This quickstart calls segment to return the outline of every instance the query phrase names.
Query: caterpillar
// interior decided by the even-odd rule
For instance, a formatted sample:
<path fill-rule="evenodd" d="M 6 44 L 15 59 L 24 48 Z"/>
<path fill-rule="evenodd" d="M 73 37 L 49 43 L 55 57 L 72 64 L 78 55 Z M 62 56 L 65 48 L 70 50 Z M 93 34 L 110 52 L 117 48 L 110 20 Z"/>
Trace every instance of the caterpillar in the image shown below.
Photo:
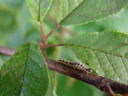
<path fill-rule="evenodd" d="M 61 60 L 58 60 L 58 62 L 72 68 L 77 69 L 83 71 L 87 71 L 85 72 L 91 73 L 92 71 L 92 70 L 88 68 L 83 64 L 79 62 L 71 62 L 63 59 L 59 59 Z"/>

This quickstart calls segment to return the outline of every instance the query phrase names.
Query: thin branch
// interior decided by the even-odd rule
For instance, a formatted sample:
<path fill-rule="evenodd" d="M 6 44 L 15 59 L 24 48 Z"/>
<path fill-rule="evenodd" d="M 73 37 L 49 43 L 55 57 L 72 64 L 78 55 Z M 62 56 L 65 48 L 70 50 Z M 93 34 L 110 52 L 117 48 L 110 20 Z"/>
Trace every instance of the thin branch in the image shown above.
<path fill-rule="evenodd" d="M 45 40 L 46 42 L 48 38 L 61 26 L 59 24 L 57 25 L 56 26 L 45 38 Z"/>
<path fill-rule="evenodd" d="M 15 49 L 8 48 L 4 47 L 0 47 L 0 54 L 4 55 L 9 56 L 13 55 L 15 53 Z"/>
<path fill-rule="evenodd" d="M 45 39 L 45 35 L 44 35 L 42 23 L 40 21 L 40 26 L 41 36 L 41 40 L 39 44 L 40 46 L 40 48 L 45 58 L 47 56 L 46 52 L 44 48 L 44 46 L 46 46 L 47 45 Z M 41 1 L 40 0 L 40 2 L 41 2 Z"/>
<path fill-rule="evenodd" d="M 113 80 L 108 79 L 97 75 L 91 74 L 93 73 L 88 73 L 75 69 L 68 67 L 64 65 L 59 62 L 46 58 L 46 62 L 48 66 L 49 69 L 54 70 L 58 72 L 62 73 L 68 76 L 75 78 L 84 82 L 90 84 L 94 86 L 102 91 L 104 91 L 110 94 L 112 93 L 111 90 L 115 93 L 124 94 L 128 94 L 128 85 L 122 84 Z M 109 85 L 109 87 L 108 88 L 108 83 Z M 110 86 L 111 89 L 110 89 L 109 88 Z M 109 93 L 109 89 L 110 90 L 110 91 Z"/>
<path fill-rule="evenodd" d="M 45 36 L 43 30 L 42 23 L 40 21 L 40 25 L 41 37 L 42 38 L 41 41 L 43 43 L 45 43 Z"/>
<path fill-rule="evenodd" d="M 85 71 L 80 71 L 82 70 L 72 68 L 61 63 L 47 58 L 45 56 L 45 59 L 49 69 L 54 70 L 61 73 L 74 78 L 84 82 L 90 84 L 94 86 L 102 91 L 106 92 L 110 95 L 108 96 L 115 96 L 114 93 L 125 94 L 124 96 L 127 94 L 128 94 L 128 85 L 119 83 L 119 82 L 105 78 L 106 77 L 102 77 L 91 73 L 89 73 Z M 8 55 L 8 56 L 12 54 L 11 51 L 7 51 L 9 50 L 10 50 L 10 49 L 2 47 L 0 47 L 1 48 L 0 51 L 1 54 Z M 14 54 L 14 49 L 13 52 Z"/>

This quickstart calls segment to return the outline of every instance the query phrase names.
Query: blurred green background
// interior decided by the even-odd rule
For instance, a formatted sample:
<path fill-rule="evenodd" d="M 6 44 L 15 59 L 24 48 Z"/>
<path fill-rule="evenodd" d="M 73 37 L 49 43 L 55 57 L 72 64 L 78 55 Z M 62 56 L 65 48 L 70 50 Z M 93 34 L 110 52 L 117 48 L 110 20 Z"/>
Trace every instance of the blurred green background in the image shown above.
<path fill-rule="evenodd" d="M 0 46 L 5 46 L 11 48 L 16 48 L 22 44 L 26 42 L 29 42 L 35 40 L 39 42 L 41 40 L 40 31 L 39 27 L 37 23 L 32 17 L 27 6 L 25 2 L 25 0 L 0 0 Z M 49 38 L 47 43 L 49 44 L 53 44 L 62 43 L 72 36 L 87 32 L 101 32 L 111 30 L 124 32 L 128 33 L 128 8 L 124 8 L 126 9 L 122 9 L 122 11 L 112 16 L 107 17 L 103 19 L 83 25 L 79 26 L 64 26 L 58 29 L 56 33 L 55 33 Z M 100 91 L 94 87 L 77 80 L 74 79 L 63 75 L 58 73 L 58 77 L 57 88 L 56 88 L 58 96 L 106 96 L 106 94 Z M 78 61 L 71 49 L 62 47 L 58 47 L 56 48 L 48 48 L 47 51 L 48 57 L 56 60 L 60 58 L 61 58 L 72 61 Z M 56 18 L 57 9 L 56 4 L 57 6 L 57 0 L 54 0 L 52 6 L 43 22 L 43 26 L 45 34 L 46 35 L 47 34 L 55 27 L 56 23 L 55 16 Z M 9 57 L 4 56 L 0 56 L 0 67 L 8 58 Z"/>

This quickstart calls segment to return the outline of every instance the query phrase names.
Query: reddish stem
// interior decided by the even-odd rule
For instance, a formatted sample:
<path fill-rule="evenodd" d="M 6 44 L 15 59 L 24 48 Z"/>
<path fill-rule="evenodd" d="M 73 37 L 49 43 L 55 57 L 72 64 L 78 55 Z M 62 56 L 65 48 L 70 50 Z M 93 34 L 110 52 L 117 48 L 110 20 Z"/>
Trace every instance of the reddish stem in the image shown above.
<path fill-rule="evenodd" d="M 57 26 L 56 24 L 56 26 L 45 38 L 45 42 L 56 30 L 60 27 L 59 23 Z"/>
<path fill-rule="evenodd" d="M 40 25 L 41 37 L 42 38 L 41 41 L 44 45 L 45 43 L 45 36 L 43 30 L 42 23 L 40 21 Z"/>
<path fill-rule="evenodd" d="M 44 47 L 45 46 L 47 45 L 45 40 L 45 36 L 43 30 L 42 23 L 40 21 L 40 25 L 41 37 L 40 48 L 42 51 L 44 55 L 45 58 L 47 55 L 45 50 Z"/>

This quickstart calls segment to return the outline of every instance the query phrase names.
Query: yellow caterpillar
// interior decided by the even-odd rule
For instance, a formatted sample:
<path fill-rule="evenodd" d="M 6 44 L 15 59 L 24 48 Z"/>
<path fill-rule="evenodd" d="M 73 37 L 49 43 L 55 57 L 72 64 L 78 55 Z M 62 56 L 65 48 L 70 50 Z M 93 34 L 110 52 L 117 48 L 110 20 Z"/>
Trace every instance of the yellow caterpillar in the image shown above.
<path fill-rule="evenodd" d="M 89 73 L 93 71 L 92 70 L 88 68 L 83 64 L 79 62 L 71 62 L 63 59 L 59 59 L 61 60 L 58 60 L 58 62 L 72 68 L 77 69 L 84 71 L 89 72 Z"/>

